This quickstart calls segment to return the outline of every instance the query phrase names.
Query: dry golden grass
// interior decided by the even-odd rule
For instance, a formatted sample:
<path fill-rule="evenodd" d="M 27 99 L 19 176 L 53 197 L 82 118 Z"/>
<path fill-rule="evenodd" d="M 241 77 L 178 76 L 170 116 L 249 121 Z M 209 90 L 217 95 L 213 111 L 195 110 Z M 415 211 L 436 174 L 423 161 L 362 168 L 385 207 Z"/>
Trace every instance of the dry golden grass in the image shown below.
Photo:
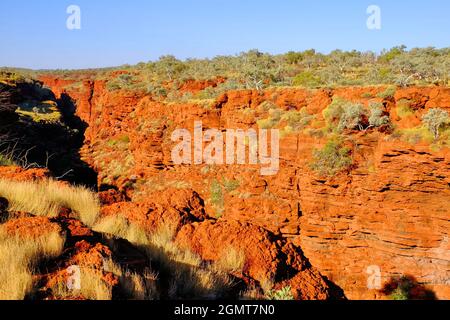
<path fill-rule="evenodd" d="M 158 275 L 149 269 L 145 269 L 142 273 L 131 272 L 123 269 L 111 259 L 104 261 L 102 270 L 97 270 L 87 267 L 80 267 L 79 272 L 79 289 L 69 289 L 66 282 L 62 281 L 57 283 L 52 289 L 53 295 L 58 299 L 68 299 L 82 297 L 89 300 L 112 300 L 113 296 L 113 287 L 102 279 L 104 272 L 112 273 L 119 278 L 119 288 L 121 293 L 126 299 L 141 300 L 154 300 L 159 298 L 159 294 L 157 288 L 156 283 Z"/>
<path fill-rule="evenodd" d="M 274 280 L 272 279 L 264 279 L 264 280 L 260 282 L 260 286 L 264 293 L 266 293 L 270 292 L 273 288 L 275 284 Z"/>
<path fill-rule="evenodd" d="M 147 255 L 151 258 L 155 259 L 161 263 L 163 268 L 170 274 L 169 298 L 173 299 L 184 298 L 201 298 L 214 299 L 222 297 L 233 285 L 231 280 L 227 274 L 217 269 L 210 265 L 204 263 L 198 255 L 189 250 L 184 249 L 180 249 L 174 241 L 175 230 L 168 226 L 161 226 L 157 231 L 150 236 L 150 246 L 147 247 Z"/>
<path fill-rule="evenodd" d="M 88 300 L 96 300 L 101 301 L 112 300 L 112 288 L 109 284 L 102 280 L 102 274 L 99 270 L 95 270 L 87 267 L 80 267 L 80 274 L 79 272 L 80 280 L 80 289 L 69 289 L 66 282 L 58 282 L 55 286 L 51 288 L 53 294 L 55 298 L 60 299 L 70 299 L 76 297 L 82 297 Z"/>
<path fill-rule="evenodd" d="M 60 255 L 64 247 L 65 239 L 59 233 L 55 232 L 44 235 L 36 239 L 29 239 L 17 236 L 8 236 L 0 227 L 0 300 L 20 300 L 24 299 L 26 295 L 32 293 L 33 287 L 33 282 L 32 275 L 37 264 L 44 259 L 55 257 Z"/>
<path fill-rule="evenodd" d="M 93 227 L 93 230 L 103 233 L 109 234 L 122 239 L 125 239 L 132 243 L 136 245 L 145 245 L 149 243 L 149 239 L 144 230 L 138 227 L 134 224 L 130 223 L 123 217 L 118 215 L 101 218 Z"/>
<path fill-rule="evenodd" d="M 243 251 L 237 250 L 231 247 L 223 252 L 219 260 L 215 264 L 216 268 L 225 272 L 234 273 L 242 273 L 245 263 L 245 255 Z"/>
<path fill-rule="evenodd" d="M 158 290 L 156 286 L 157 276 L 154 272 L 150 271 L 145 271 L 141 274 L 130 272 L 125 272 L 120 279 L 120 284 L 125 293 L 132 299 L 137 300 L 154 300 L 159 299 L 159 294 Z"/>
<path fill-rule="evenodd" d="M 105 282 L 101 279 L 101 275 L 98 271 L 87 268 L 81 268 L 81 295 L 87 299 L 92 300 L 112 300 L 112 287 Z"/>
<path fill-rule="evenodd" d="M 76 187 L 64 185 L 56 181 L 49 179 L 38 181 L 19 182 L 0 179 L 0 196 L 5 198 L 10 202 L 10 211 L 25 211 L 40 216 L 47 216 L 52 217 L 56 216 L 62 207 L 70 208 L 77 213 L 81 221 L 91 227 L 96 221 L 99 211 L 100 206 L 98 198 L 93 192 L 86 188 L 79 186 Z"/>
<path fill-rule="evenodd" d="M 255 285 L 250 285 L 248 288 L 240 293 L 239 298 L 241 300 L 264 300 L 266 299 L 262 290 Z"/>
<path fill-rule="evenodd" d="M 227 274 L 210 265 L 204 263 L 198 255 L 189 250 L 180 249 L 174 241 L 175 230 L 168 226 L 162 226 L 155 232 L 151 234 L 147 234 L 140 228 L 129 222 L 124 218 L 119 216 L 111 216 L 100 220 L 93 229 L 97 231 L 114 235 L 127 240 L 143 249 L 150 260 L 158 264 L 161 272 L 164 276 L 163 280 L 169 283 L 168 297 L 173 299 L 182 298 L 217 298 L 222 296 L 233 284 Z"/>
<path fill-rule="evenodd" d="M 116 275 L 119 279 L 119 284 L 122 291 L 128 299 L 139 300 L 155 300 L 159 298 L 159 294 L 156 286 L 156 282 L 158 278 L 158 274 L 147 268 L 141 273 L 131 272 L 131 271 L 122 269 L 120 266 L 110 259 L 105 262 L 104 267 L 104 271 L 110 272 Z"/>

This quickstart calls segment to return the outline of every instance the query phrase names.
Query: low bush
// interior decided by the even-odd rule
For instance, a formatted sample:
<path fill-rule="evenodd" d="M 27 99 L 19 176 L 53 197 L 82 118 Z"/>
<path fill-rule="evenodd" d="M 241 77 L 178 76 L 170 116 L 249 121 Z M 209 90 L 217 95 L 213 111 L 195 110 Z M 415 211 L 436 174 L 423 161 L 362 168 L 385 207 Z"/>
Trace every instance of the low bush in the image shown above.
<path fill-rule="evenodd" d="M 408 117 L 414 115 L 414 111 L 411 107 L 411 103 L 409 100 L 405 99 L 400 99 L 397 103 L 396 110 L 397 116 L 403 119 Z"/>
<path fill-rule="evenodd" d="M 339 122 L 338 129 L 340 131 L 346 129 L 355 130 L 353 129 L 363 130 L 364 126 L 364 122 L 365 110 L 361 104 L 349 103 L 344 106 L 342 115 Z"/>
<path fill-rule="evenodd" d="M 294 300 L 294 297 L 292 293 L 292 288 L 289 286 L 285 286 L 287 287 L 284 287 L 279 290 L 270 290 L 270 291 L 266 293 L 266 298 L 269 300 L 280 300 L 285 301 L 290 300 Z"/>
<path fill-rule="evenodd" d="M 397 88 L 394 86 L 388 86 L 384 91 L 377 94 L 377 97 L 384 99 L 389 99 L 393 98 L 396 92 Z"/>
<path fill-rule="evenodd" d="M 390 117 L 384 112 L 384 108 L 382 104 L 380 103 L 371 103 L 369 104 L 370 114 L 369 119 L 368 119 L 370 128 L 371 127 L 379 127 L 390 124 Z"/>
<path fill-rule="evenodd" d="M 270 109 L 269 112 L 269 117 L 265 119 L 261 119 L 257 121 L 257 124 L 259 128 L 264 129 L 271 129 L 277 127 L 281 119 L 282 114 L 282 110 L 277 108 L 278 109 Z"/>
<path fill-rule="evenodd" d="M 296 132 L 297 131 L 304 129 L 305 127 L 309 125 L 314 118 L 314 116 L 309 114 L 306 109 L 307 108 L 303 108 L 299 111 L 293 110 L 285 112 L 281 115 L 281 119 L 280 120 L 286 123 L 289 128 Z"/>
<path fill-rule="evenodd" d="M 15 162 L 11 156 L 6 154 L 1 154 L 0 152 L 0 166 L 14 166 L 15 164 Z"/>
<path fill-rule="evenodd" d="M 362 94 L 361 97 L 361 98 L 368 99 L 373 98 L 373 94 L 369 92 L 366 92 Z"/>
<path fill-rule="evenodd" d="M 434 139 L 434 138 L 431 132 L 425 127 L 427 126 L 419 126 L 417 127 L 399 130 L 398 133 L 400 134 L 400 138 L 405 141 L 411 144 L 416 144 L 422 142 L 431 143 L 429 144 L 433 143 Z"/>
<path fill-rule="evenodd" d="M 347 169 L 354 163 L 350 155 L 350 149 L 342 146 L 342 142 L 339 141 L 339 139 L 331 139 L 324 147 L 323 149 L 317 150 L 318 149 L 313 150 L 313 161 L 310 165 L 311 169 L 317 172 L 321 175 L 326 176 L 333 176 L 339 172 Z"/>
<path fill-rule="evenodd" d="M 219 218 L 221 216 L 224 210 L 224 197 L 223 188 L 219 181 L 215 180 L 213 180 L 210 187 L 210 199 L 211 203 L 215 209 L 216 210 L 216 214 Z"/>
<path fill-rule="evenodd" d="M 343 112 L 344 106 L 347 102 L 346 100 L 340 97 L 334 97 L 331 104 L 323 111 L 323 116 L 329 125 L 330 124 L 337 123 L 340 119 Z"/>
<path fill-rule="evenodd" d="M 295 86 L 299 86 L 307 88 L 313 88 L 321 86 L 323 84 L 319 76 L 317 76 L 312 72 L 308 71 L 304 71 L 299 74 L 293 78 L 292 84 Z"/>
<path fill-rule="evenodd" d="M 232 192 L 239 188 L 240 184 L 241 183 L 237 180 L 233 180 L 223 179 L 223 184 L 225 191 L 230 192 Z"/>
<path fill-rule="evenodd" d="M 303 129 L 311 123 L 315 116 L 309 114 L 305 107 L 298 111 L 294 110 L 285 111 L 270 103 L 263 104 L 258 108 L 262 113 L 268 107 L 273 107 L 268 110 L 268 118 L 262 119 L 257 120 L 257 124 L 259 128 L 264 129 L 270 129 L 279 127 L 283 127 L 283 132 L 288 133 L 294 133 L 299 131 Z"/>

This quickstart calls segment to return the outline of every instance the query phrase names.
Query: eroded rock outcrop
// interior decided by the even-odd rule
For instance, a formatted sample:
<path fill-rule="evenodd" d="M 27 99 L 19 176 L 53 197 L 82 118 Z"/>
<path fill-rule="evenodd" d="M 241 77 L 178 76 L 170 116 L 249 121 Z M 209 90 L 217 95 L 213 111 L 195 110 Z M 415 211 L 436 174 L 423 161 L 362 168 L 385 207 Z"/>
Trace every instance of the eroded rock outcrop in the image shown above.
<path fill-rule="evenodd" d="M 288 286 L 294 290 L 295 298 L 309 300 L 319 299 L 323 300 L 338 296 L 338 292 L 333 292 L 324 279 L 316 269 L 311 267 L 298 248 L 294 247 L 291 243 L 280 239 L 276 239 L 268 232 L 262 228 L 246 223 L 241 223 L 237 221 L 224 221 L 220 220 L 186 225 L 177 235 L 177 244 L 192 249 L 204 259 L 210 261 L 218 261 L 230 250 L 236 250 L 244 253 L 245 263 L 242 271 L 243 275 L 260 282 L 271 281 L 278 283 L 278 287 Z"/>

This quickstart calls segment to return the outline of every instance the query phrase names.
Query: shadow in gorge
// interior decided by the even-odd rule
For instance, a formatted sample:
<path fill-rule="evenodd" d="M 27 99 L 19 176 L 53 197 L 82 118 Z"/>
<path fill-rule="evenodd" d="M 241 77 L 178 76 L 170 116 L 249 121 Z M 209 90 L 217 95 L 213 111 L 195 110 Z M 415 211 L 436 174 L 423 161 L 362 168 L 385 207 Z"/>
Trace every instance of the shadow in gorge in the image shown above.
<path fill-rule="evenodd" d="M 384 286 L 381 291 L 381 293 L 393 300 L 437 300 L 436 295 L 433 291 L 422 284 L 412 275 L 404 275 L 400 277 L 392 277 Z"/>
<path fill-rule="evenodd" d="M 80 149 L 83 145 L 85 129 L 89 126 L 75 114 L 75 106 L 71 98 L 67 94 L 58 99 L 52 91 L 43 87 L 41 83 L 36 81 L 20 83 L 13 86 L 1 84 L 0 89 L 0 118 L 8 120 L 0 121 L 0 155 L 24 167 L 47 167 L 55 177 L 76 184 L 84 185 L 97 190 L 97 173 L 80 158 Z"/>
<path fill-rule="evenodd" d="M 225 276 L 216 272 L 205 263 L 199 265 L 178 261 L 183 255 L 175 255 L 171 252 L 169 247 L 160 247 L 153 244 L 140 245 L 110 234 L 94 231 L 81 224 L 76 215 L 69 209 L 61 209 L 59 215 L 50 221 L 59 225 L 66 235 L 66 241 L 61 255 L 53 258 L 42 258 L 36 266 L 36 273 L 44 276 L 39 278 L 32 292 L 27 295 L 26 300 L 39 300 L 63 298 L 54 293 L 51 289 L 67 285 L 67 279 L 57 277 L 63 269 L 70 265 L 71 258 L 82 254 L 88 264 L 79 267 L 101 278 L 109 272 L 114 273 L 118 278 L 118 282 L 112 286 L 112 300 L 147 299 L 165 300 L 178 299 L 215 299 L 219 298 L 233 300 L 238 299 L 241 293 L 247 289 L 244 281 L 232 275 Z M 98 255 L 103 245 L 111 251 L 111 259 L 107 258 L 107 253 L 104 260 L 97 260 Z M 79 297 L 84 292 L 67 292 L 73 295 L 72 299 Z M 133 295 L 133 291 L 140 293 L 138 297 Z M 113 279 L 108 276 L 103 279 Z"/>

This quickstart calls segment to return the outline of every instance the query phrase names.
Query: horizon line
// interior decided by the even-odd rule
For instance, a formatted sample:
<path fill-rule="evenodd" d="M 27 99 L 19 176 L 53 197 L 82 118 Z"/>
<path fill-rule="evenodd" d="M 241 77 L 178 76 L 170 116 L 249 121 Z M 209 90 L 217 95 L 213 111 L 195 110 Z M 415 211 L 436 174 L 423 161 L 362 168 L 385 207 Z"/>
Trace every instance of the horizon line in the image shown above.
<path fill-rule="evenodd" d="M 157 59 L 152 59 L 145 61 L 132 62 L 108 66 L 99 66 L 75 68 L 32 68 L 17 66 L 0 65 L 0 70 L 5 69 L 13 69 L 23 71 L 43 72 L 54 71 L 72 71 L 103 70 L 125 67 L 132 67 L 142 63 L 146 64 L 156 62 L 163 57 L 172 56 L 182 62 L 187 62 L 190 60 L 212 60 L 219 57 L 238 57 L 238 56 L 255 50 L 264 54 L 268 54 L 272 56 L 278 56 L 287 54 L 291 52 L 299 53 L 311 50 L 314 50 L 316 54 L 328 55 L 335 51 L 367 53 L 373 53 L 377 56 L 379 56 L 384 52 L 388 51 L 394 48 L 404 47 L 406 53 L 414 49 L 421 49 L 430 48 L 439 50 L 450 49 L 450 46 L 433 46 L 433 45 L 417 47 L 409 47 L 403 44 L 399 44 L 389 48 L 384 48 L 380 50 L 363 50 L 353 49 L 349 50 L 337 48 L 329 51 L 323 50 L 319 50 L 312 48 L 298 51 L 294 50 L 290 50 L 285 52 L 274 53 L 266 51 L 261 51 L 256 48 L 249 49 L 238 53 L 230 54 L 219 54 L 211 56 L 201 57 L 188 57 L 184 58 L 178 57 L 174 54 L 170 53 L 163 54 Z"/>

